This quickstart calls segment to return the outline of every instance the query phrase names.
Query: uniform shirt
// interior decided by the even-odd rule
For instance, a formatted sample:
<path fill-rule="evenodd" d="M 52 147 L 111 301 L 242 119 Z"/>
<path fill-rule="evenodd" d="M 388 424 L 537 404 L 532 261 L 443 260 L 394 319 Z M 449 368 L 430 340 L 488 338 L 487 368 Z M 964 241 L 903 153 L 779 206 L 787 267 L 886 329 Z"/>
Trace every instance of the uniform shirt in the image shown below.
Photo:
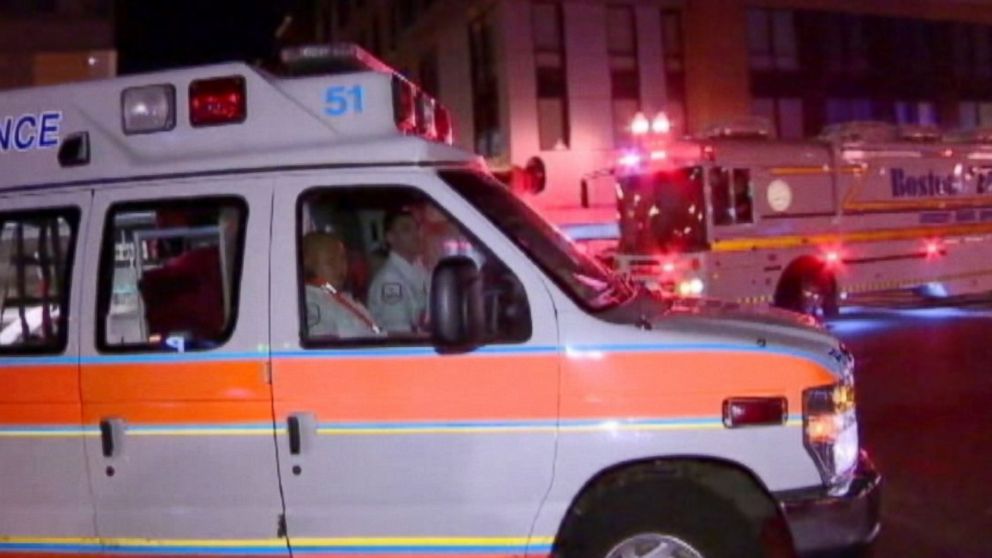
<path fill-rule="evenodd" d="M 307 328 L 308 337 L 315 338 L 332 336 L 340 338 L 373 337 L 381 333 L 367 309 L 349 295 L 341 291 L 334 291 L 327 287 L 320 287 L 308 284 L 305 288 Z"/>
<path fill-rule="evenodd" d="M 388 332 L 416 332 L 425 330 L 426 321 L 429 280 L 428 273 L 422 264 L 418 262 L 412 264 L 394 252 L 390 252 L 389 257 L 374 277 L 368 292 L 369 309 L 378 324 Z"/>

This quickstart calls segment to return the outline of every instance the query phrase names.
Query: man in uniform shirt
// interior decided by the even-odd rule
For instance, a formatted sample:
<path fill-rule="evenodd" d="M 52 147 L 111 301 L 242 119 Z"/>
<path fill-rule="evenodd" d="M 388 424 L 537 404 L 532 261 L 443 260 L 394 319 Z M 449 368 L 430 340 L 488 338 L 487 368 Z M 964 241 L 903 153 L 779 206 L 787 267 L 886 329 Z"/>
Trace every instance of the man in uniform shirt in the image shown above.
<path fill-rule="evenodd" d="M 416 333 L 426 331 L 429 276 L 421 258 L 423 246 L 419 225 L 411 212 L 406 209 L 388 213 L 384 221 L 385 236 L 390 249 L 388 257 L 373 279 L 368 292 L 369 309 L 376 320 L 389 333 Z"/>
<path fill-rule="evenodd" d="M 380 336 L 381 330 L 365 307 L 342 290 L 347 277 L 348 268 L 346 248 L 340 238 L 334 234 L 315 232 L 303 236 L 303 265 L 306 284 L 305 289 L 307 332 L 310 338 L 331 337 L 346 338 Z"/>

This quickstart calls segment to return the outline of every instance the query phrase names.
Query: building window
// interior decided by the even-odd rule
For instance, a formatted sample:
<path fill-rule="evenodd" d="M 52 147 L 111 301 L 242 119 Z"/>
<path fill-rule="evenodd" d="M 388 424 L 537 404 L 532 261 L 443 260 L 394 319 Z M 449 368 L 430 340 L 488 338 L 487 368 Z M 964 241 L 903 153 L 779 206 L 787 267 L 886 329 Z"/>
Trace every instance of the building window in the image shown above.
<path fill-rule="evenodd" d="M 74 247 L 79 215 L 77 209 L 60 209 L 40 212 L 0 215 L 0 355 L 21 353 L 32 354 L 61 352 L 67 346 L 68 300 Z"/>
<path fill-rule="evenodd" d="M 569 118 L 562 9 L 558 2 L 536 2 L 532 9 L 532 22 L 537 91 L 538 125 L 540 146 L 540 150 L 565 149 L 569 147 Z"/>
<path fill-rule="evenodd" d="M 439 79 L 437 55 L 437 50 L 431 49 L 421 58 L 418 71 L 419 77 L 419 83 L 422 89 L 432 97 L 437 98 L 439 93 Z"/>
<path fill-rule="evenodd" d="M 992 78 L 992 27 L 959 23 L 953 26 L 954 70 L 957 77 L 962 78 L 972 78 L 977 77 L 985 79 Z"/>
<path fill-rule="evenodd" d="M 894 116 L 894 122 L 898 124 L 909 124 L 930 125 L 934 126 L 938 124 L 935 105 L 933 102 L 923 101 L 897 101 L 893 104 Z"/>
<path fill-rule="evenodd" d="M 680 10 L 665 9 L 661 11 L 663 58 L 663 66 L 665 74 L 666 90 L 666 103 L 665 110 L 672 122 L 682 130 L 687 130 L 685 106 L 685 60 L 682 15 Z"/>
<path fill-rule="evenodd" d="M 632 6 L 612 6 L 607 8 L 607 44 L 611 85 L 612 113 L 614 125 L 614 142 L 620 146 L 630 142 L 630 123 L 635 115 L 640 109 L 640 83 L 637 50 L 636 23 Z"/>
<path fill-rule="evenodd" d="M 100 263 L 99 294 L 98 345 L 101 350 L 130 350 L 180 352 L 212 349 L 221 346 L 230 338 L 236 321 L 238 289 L 248 208 L 242 199 L 223 197 L 117 204 L 108 211 Z"/>
<path fill-rule="evenodd" d="M 339 29 L 343 29 L 349 25 L 351 12 L 350 0 L 340 0 L 334 4 L 336 4 L 336 24 Z"/>
<path fill-rule="evenodd" d="M 785 139 L 799 139 L 804 137 L 804 112 L 802 99 L 796 98 L 755 98 L 752 102 L 752 113 L 768 119 L 776 133 L 777 137 Z"/>
<path fill-rule="evenodd" d="M 793 11 L 762 9 L 748 9 L 747 16 L 750 66 L 752 70 L 764 71 L 794 71 L 799 69 L 798 52 Z"/>
<path fill-rule="evenodd" d="M 823 45 L 827 70 L 836 74 L 861 74 L 867 71 L 869 67 L 865 36 L 864 18 L 858 15 L 848 14 L 825 14 L 826 36 Z"/>
<path fill-rule="evenodd" d="M 987 127 L 992 126 L 992 102 L 988 101 L 964 101 L 959 104 L 959 120 L 962 127 L 968 129 Z"/>
<path fill-rule="evenodd" d="M 835 124 L 853 121 L 859 121 L 872 120 L 875 116 L 876 111 L 873 110 L 873 104 L 871 100 L 862 98 L 832 98 L 826 100 L 826 124 Z"/>
<path fill-rule="evenodd" d="M 501 123 L 497 66 L 494 39 L 494 30 L 491 13 L 487 13 L 472 21 L 469 26 L 469 38 L 473 103 L 474 151 L 488 157 L 496 157 L 504 154 L 506 145 Z"/>

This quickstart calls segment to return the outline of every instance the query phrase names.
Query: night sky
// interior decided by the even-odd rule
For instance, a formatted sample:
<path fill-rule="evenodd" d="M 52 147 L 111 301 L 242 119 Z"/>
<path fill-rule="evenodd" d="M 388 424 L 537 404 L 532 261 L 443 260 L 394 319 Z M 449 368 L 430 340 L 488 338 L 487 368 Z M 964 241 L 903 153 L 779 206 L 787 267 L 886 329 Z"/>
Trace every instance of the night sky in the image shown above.
<path fill-rule="evenodd" d="M 119 73 L 126 74 L 208 63 L 231 61 L 256 61 L 271 57 L 276 53 L 274 34 L 285 14 L 299 11 L 307 2 L 300 0 L 274 0 L 268 1 L 238 0 L 120 0 L 116 3 L 115 18 Z"/>

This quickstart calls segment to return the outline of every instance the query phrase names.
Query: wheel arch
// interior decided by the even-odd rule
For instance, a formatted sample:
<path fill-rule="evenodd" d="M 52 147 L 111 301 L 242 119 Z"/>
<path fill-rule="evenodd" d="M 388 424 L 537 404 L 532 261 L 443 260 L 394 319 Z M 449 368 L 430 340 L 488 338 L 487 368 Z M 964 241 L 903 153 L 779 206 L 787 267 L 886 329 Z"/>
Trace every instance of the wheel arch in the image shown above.
<path fill-rule="evenodd" d="M 811 274 L 825 277 L 831 289 L 836 293 L 838 287 L 836 275 L 832 269 L 819 257 L 808 253 L 794 258 L 786 267 L 780 276 L 774 292 L 773 300 L 775 305 L 781 307 L 785 305 L 787 297 L 793 294 L 790 290 L 797 288 L 801 279 Z"/>
<path fill-rule="evenodd" d="M 776 548 L 784 547 L 783 555 L 788 555 L 792 547 L 791 534 L 779 507 L 768 488 L 751 469 L 735 461 L 705 456 L 684 455 L 646 458 L 617 463 L 599 471 L 587 480 L 573 497 L 560 522 L 552 546 L 552 556 L 561 556 L 560 549 L 561 543 L 569 534 L 571 519 L 581 512 L 583 499 L 599 488 L 614 485 L 636 484 L 650 477 L 667 479 L 699 485 L 734 504 L 744 517 L 763 533 L 767 530 Z"/>

